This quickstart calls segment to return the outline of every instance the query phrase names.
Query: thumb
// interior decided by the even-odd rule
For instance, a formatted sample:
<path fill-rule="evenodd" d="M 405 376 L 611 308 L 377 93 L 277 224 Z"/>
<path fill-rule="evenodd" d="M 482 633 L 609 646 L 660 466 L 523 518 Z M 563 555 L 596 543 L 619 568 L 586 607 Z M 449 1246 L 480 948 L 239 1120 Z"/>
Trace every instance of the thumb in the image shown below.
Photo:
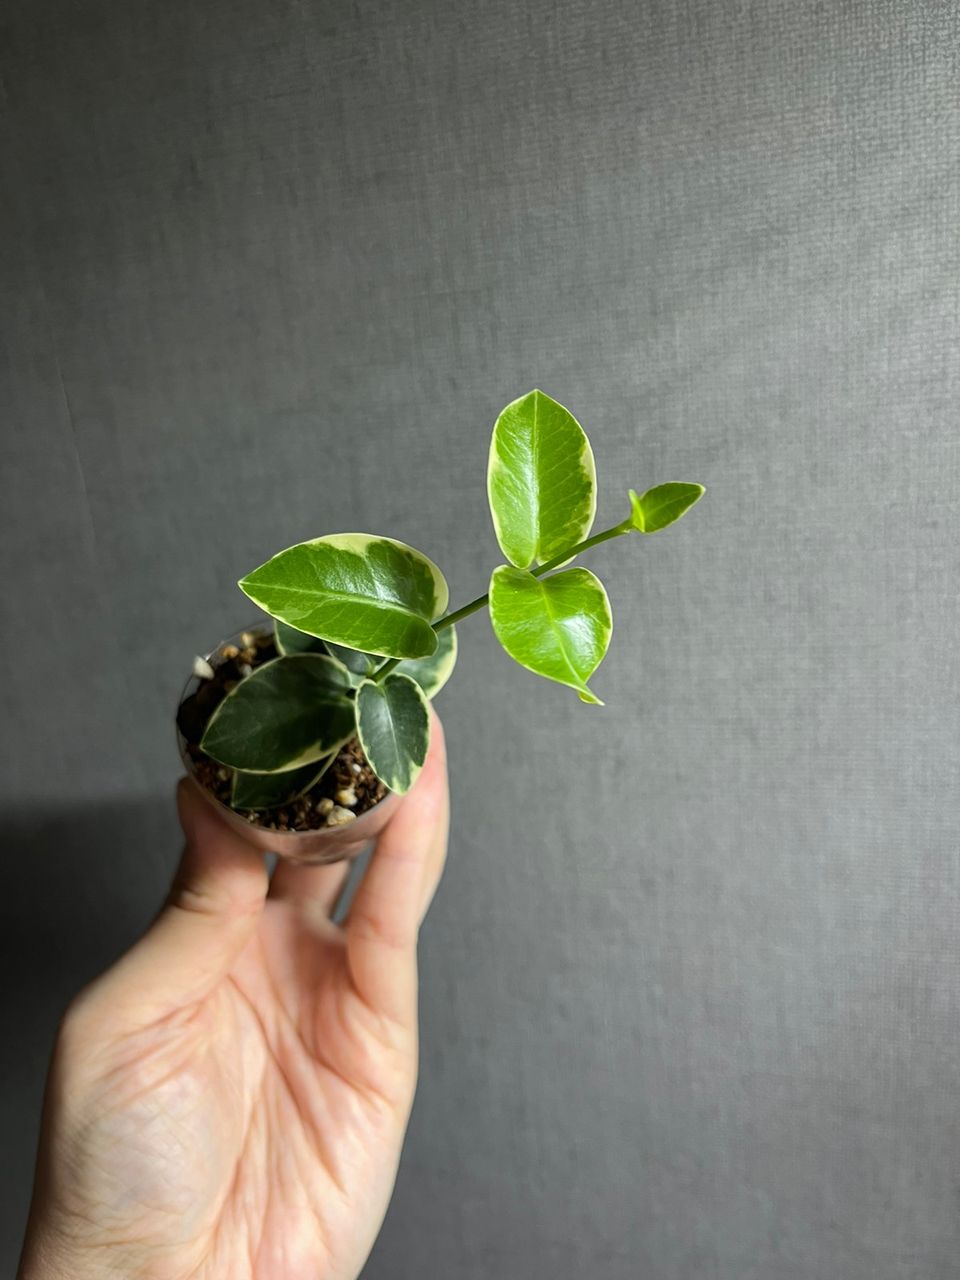
<path fill-rule="evenodd" d="M 149 930 L 94 986 L 118 1018 L 127 1026 L 145 1023 L 202 1000 L 226 975 L 258 927 L 269 883 L 263 856 L 226 825 L 192 781 L 184 777 L 177 786 L 178 813 L 187 842 L 166 903 Z"/>

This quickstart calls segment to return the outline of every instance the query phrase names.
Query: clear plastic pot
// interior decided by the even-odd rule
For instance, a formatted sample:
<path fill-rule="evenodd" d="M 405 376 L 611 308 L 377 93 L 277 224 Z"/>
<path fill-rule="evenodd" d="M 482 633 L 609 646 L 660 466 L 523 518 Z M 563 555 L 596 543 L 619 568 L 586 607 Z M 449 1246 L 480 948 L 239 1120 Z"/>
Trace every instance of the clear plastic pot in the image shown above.
<path fill-rule="evenodd" d="M 400 797 L 390 791 L 374 806 L 346 825 L 299 831 L 280 831 L 251 822 L 219 800 L 199 781 L 186 740 L 177 725 L 177 738 L 179 753 L 186 771 L 196 782 L 205 799 L 214 807 L 229 826 L 254 847 L 290 860 L 306 864 L 321 864 L 338 862 L 356 856 L 383 830 Z M 225 645 L 232 644 L 242 647 L 240 640 L 243 634 L 270 635 L 270 628 L 259 622 L 223 640 L 204 657 L 212 665 L 216 665 L 217 656 Z M 195 692 L 202 682 L 202 677 L 192 675 L 187 681 L 180 696 L 178 707 Z"/>

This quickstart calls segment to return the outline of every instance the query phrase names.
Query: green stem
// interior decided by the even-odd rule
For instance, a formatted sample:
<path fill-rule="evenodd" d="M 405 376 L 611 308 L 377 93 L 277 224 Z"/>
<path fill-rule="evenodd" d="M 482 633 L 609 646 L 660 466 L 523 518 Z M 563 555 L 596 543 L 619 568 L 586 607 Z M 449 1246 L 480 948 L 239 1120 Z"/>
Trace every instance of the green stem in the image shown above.
<path fill-rule="evenodd" d="M 634 527 L 629 519 L 621 523 L 584 540 L 570 547 L 538 567 L 530 571 L 534 577 L 541 577 L 586 550 L 618 536 L 632 532 Z M 489 605 L 489 593 L 485 593 L 456 610 L 445 615 L 432 625 L 437 633 Z M 374 672 L 371 678 L 375 681 L 379 681 L 397 666 L 400 660 L 394 658 L 387 661 Z"/>
<path fill-rule="evenodd" d="M 376 682 L 378 682 L 398 665 L 401 659 L 391 658 L 375 670 L 369 678 Z"/>
<path fill-rule="evenodd" d="M 532 571 L 533 576 L 540 577 L 584 551 L 596 545 L 633 531 L 633 526 L 630 520 L 626 520 L 571 547 Z"/>

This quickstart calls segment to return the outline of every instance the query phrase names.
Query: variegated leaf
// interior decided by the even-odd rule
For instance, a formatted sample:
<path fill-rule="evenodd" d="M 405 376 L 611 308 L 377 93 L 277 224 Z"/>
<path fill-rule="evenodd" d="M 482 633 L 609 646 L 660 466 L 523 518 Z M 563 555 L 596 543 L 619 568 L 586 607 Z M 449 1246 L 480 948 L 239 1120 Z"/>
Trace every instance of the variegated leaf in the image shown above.
<path fill-rule="evenodd" d="M 356 704 L 357 733 L 367 759 L 377 776 L 392 792 L 404 793 L 411 788 L 425 761 L 429 744 L 429 713 L 427 700 L 418 683 L 411 677 L 394 671 L 378 682 L 363 680 L 357 689 Z"/>
<path fill-rule="evenodd" d="M 573 415 L 564 407 L 537 389 L 508 405 L 498 417 L 492 436 L 488 464 L 488 497 L 497 538 L 506 558 L 519 569 L 548 561 L 588 536 L 596 510 L 596 478 L 594 458 L 588 439 Z"/>
<path fill-rule="evenodd" d="M 320 760 L 353 734 L 353 708 L 349 698 L 350 680 L 344 666 L 328 655 L 302 654 L 280 657 L 257 668 L 227 695 L 211 716 L 200 744 L 206 755 L 231 768 L 258 773 L 277 773 L 292 770 Z"/>
<path fill-rule="evenodd" d="M 231 791 L 231 807 L 240 810 L 264 810 L 278 807 L 294 801 L 314 786 L 336 757 L 337 752 L 331 752 L 319 761 L 313 762 L 301 768 L 280 773 L 264 774 L 235 771 Z"/>
<path fill-rule="evenodd" d="M 241 589 L 271 616 L 303 632 L 349 648 L 386 657 L 417 658 L 433 654 L 437 639 L 430 623 L 445 611 L 449 593 L 441 571 L 426 556 L 401 542 L 363 533 L 327 535 L 283 550 L 239 582 Z"/>
<path fill-rule="evenodd" d="M 604 656 L 612 633 L 612 619 L 606 591 L 594 574 L 584 568 L 571 568 L 541 579 L 527 571 L 501 565 L 493 573 L 490 586 L 490 616 L 494 631 L 507 653 L 521 665 L 537 674 L 574 688 L 585 702 L 600 703 L 586 683 Z"/>

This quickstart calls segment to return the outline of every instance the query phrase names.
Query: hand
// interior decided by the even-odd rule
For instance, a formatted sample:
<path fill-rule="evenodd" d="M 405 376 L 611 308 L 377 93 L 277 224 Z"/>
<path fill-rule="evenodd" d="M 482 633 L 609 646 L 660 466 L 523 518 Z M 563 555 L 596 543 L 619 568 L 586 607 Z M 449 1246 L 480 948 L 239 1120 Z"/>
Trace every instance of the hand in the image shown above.
<path fill-rule="evenodd" d="M 431 752 L 421 775 L 381 836 L 343 927 L 329 918 L 345 876 L 344 864 L 312 868 L 279 864 L 269 885 L 262 857 L 232 832 L 186 778 L 177 795 L 187 845 L 168 903 L 148 933 L 116 965 L 79 995 L 63 1021 L 48 1081 L 37 1178 L 19 1280 L 108 1280 L 354 1280 L 373 1245 L 392 1192 L 417 1075 L 417 935 L 441 874 L 446 849 L 448 804 L 442 730 L 434 716 Z"/>

